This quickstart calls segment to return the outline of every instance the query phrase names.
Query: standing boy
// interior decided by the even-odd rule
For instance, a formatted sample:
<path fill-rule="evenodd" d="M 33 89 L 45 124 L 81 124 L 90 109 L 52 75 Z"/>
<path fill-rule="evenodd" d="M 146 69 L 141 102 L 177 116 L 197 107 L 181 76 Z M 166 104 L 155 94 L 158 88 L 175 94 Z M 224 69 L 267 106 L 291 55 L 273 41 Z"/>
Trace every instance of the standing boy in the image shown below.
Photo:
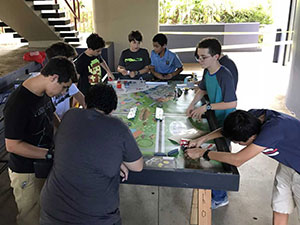
<path fill-rule="evenodd" d="M 41 225 L 48 225 L 52 224 L 59 225 L 71 224 L 90 225 L 121 225 L 121 221 L 119 209 L 119 197 L 120 167 L 124 177 L 123 179 L 127 179 L 128 174 L 128 170 L 137 171 L 141 171 L 143 167 L 143 160 L 142 155 L 132 134 L 128 127 L 119 119 L 111 115 L 111 112 L 117 108 L 117 96 L 114 90 L 111 86 L 103 84 L 97 84 L 91 88 L 86 97 L 87 109 L 81 109 L 75 108 L 70 110 L 66 113 L 58 130 L 55 141 L 55 157 L 53 167 L 42 191 L 41 200 Z"/>
<path fill-rule="evenodd" d="M 279 162 L 275 177 L 274 183 L 272 200 L 273 216 L 273 225 L 288 225 L 288 217 L 296 206 L 297 207 L 299 223 L 300 221 L 300 138 L 300 121 L 292 117 L 282 113 L 265 109 L 253 109 L 248 111 L 238 110 L 229 114 L 225 120 L 223 127 L 195 140 L 190 143 L 190 147 L 199 147 L 203 142 L 224 136 L 234 142 L 247 147 L 236 153 L 222 152 L 212 152 L 208 150 L 200 148 L 187 149 L 187 155 L 192 158 L 196 158 L 203 157 L 207 160 L 215 160 L 237 166 L 241 166 L 244 163 L 253 158 L 261 152 Z"/>
<path fill-rule="evenodd" d="M 167 47 L 167 40 L 168 42 L 166 35 L 165 35 L 161 33 L 157 33 L 153 38 L 153 48 L 154 48 L 151 53 L 151 63 L 150 67 L 149 67 L 152 74 L 157 78 L 161 80 L 165 80 L 176 79 L 176 76 L 180 74 L 183 70 L 183 66 L 182 63 L 176 53 L 171 52 Z"/>
<path fill-rule="evenodd" d="M 97 33 L 93 33 L 86 39 L 87 47 L 88 47 L 75 61 L 76 68 L 79 75 L 78 89 L 85 95 L 86 95 L 90 87 L 98 83 L 102 83 L 101 66 L 107 73 L 109 79 L 115 79 L 107 64 L 101 56 L 101 50 L 105 47 L 105 43 L 103 39 Z"/>
<path fill-rule="evenodd" d="M 40 191 L 44 183 L 44 179 L 39 179 L 35 177 L 33 162 L 37 159 L 45 159 L 49 157 L 48 150 L 53 146 L 53 113 L 56 111 L 50 98 L 67 90 L 70 86 L 72 82 L 76 81 L 76 71 L 73 63 L 64 57 L 54 57 L 48 62 L 39 75 L 25 80 L 10 96 L 5 106 L 4 111 L 5 142 L 7 151 L 10 153 L 9 166 L 9 175 L 18 210 L 17 221 L 18 225 L 38 225 L 40 209 L 39 204 Z"/>
<path fill-rule="evenodd" d="M 77 88 L 76 84 L 72 83 L 69 89 L 63 94 L 62 94 L 52 97 L 52 100 L 56 109 L 56 113 L 59 117 L 61 119 L 64 113 L 70 109 L 70 98 L 73 97 L 79 104 L 85 108 L 85 105 L 84 96 L 81 91 Z M 58 42 L 53 44 L 48 48 L 45 50 L 48 59 L 50 59 L 56 56 L 64 56 L 71 60 L 73 60 L 77 55 L 77 53 L 74 47 L 67 43 L 63 42 Z"/>
<path fill-rule="evenodd" d="M 131 31 L 129 35 L 128 36 L 129 44 L 130 42 L 130 47 L 122 52 L 119 60 L 119 64 L 117 70 L 120 74 L 119 76 L 114 75 L 117 80 L 117 78 L 126 79 L 137 79 L 142 78 L 147 80 L 151 80 L 152 76 L 153 75 L 149 74 L 149 70 L 150 60 L 148 50 L 140 47 L 143 37 L 141 33 L 137 30 L 138 31 Z"/>
<path fill-rule="evenodd" d="M 198 58 L 200 63 L 201 67 L 205 69 L 203 78 L 199 84 L 199 89 L 190 105 L 189 106 L 186 112 L 187 116 L 198 119 L 201 119 L 202 114 L 209 110 L 214 110 L 218 122 L 218 126 L 221 127 L 225 118 L 230 112 L 234 111 L 237 104 L 237 100 L 234 85 L 234 81 L 231 72 L 227 68 L 223 66 L 219 63 L 219 59 L 221 52 L 221 46 L 218 40 L 214 38 L 207 38 L 200 41 L 197 47 Z M 216 190 L 212 190 L 212 209 L 217 208 L 228 204 L 228 199 L 226 191 Z M 206 93 L 209 99 L 209 103 L 201 106 L 195 109 L 195 104 L 199 102 Z"/>

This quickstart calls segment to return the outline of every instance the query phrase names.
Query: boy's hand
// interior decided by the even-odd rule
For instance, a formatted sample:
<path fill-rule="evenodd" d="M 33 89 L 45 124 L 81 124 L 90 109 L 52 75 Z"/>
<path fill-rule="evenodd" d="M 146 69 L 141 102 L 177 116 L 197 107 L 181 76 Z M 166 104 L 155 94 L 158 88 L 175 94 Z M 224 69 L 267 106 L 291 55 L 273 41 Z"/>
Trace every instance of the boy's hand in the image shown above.
<path fill-rule="evenodd" d="M 136 72 L 134 71 L 130 71 L 129 75 L 132 79 L 133 78 L 136 76 Z"/>
<path fill-rule="evenodd" d="M 205 140 L 204 136 L 198 138 L 194 140 L 192 140 L 190 141 L 188 147 L 191 148 L 196 148 L 194 147 L 198 148 L 202 146 L 201 145 L 205 142 Z"/>
<path fill-rule="evenodd" d="M 189 117 L 191 117 L 192 110 L 193 112 L 195 108 L 195 106 L 194 105 L 190 105 L 187 109 L 186 111 L 186 115 Z"/>
<path fill-rule="evenodd" d="M 108 78 L 112 80 L 115 80 L 115 78 L 113 74 L 112 73 L 108 73 Z"/>
<path fill-rule="evenodd" d="M 123 76 L 127 76 L 128 75 L 127 70 L 123 69 L 122 69 L 121 73 Z"/>
<path fill-rule="evenodd" d="M 122 182 L 123 182 L 128 179 L 128 177 L 129 171 L 127 167 L 122 163 L 120 169 L 120 175 L 122 178 Z"/>
<path fill-rule="evenodd" d="M 199 119 L 200 121 L 202 114 L 204 114 L 206 111 L 206 107 L 204 106 L 206 105 L 202 106 L 196 109 L 191 112 L 191 117 L 197 119 Z"/>
<path fill-rule="evenodd" d="M 189 148 L 191 149 L 187 149 L 185 152 L 185 156 L 188 158 L 195 159 L 202 157 L 205 151 L 204 149 L 200 148 Z"/>
<path fill-rule="evenodd" d="M 168 74 L 164 76 L 163 76 L 165 80 L 168 80 L 173 78 L 173 75 L 170 73 Z"/>

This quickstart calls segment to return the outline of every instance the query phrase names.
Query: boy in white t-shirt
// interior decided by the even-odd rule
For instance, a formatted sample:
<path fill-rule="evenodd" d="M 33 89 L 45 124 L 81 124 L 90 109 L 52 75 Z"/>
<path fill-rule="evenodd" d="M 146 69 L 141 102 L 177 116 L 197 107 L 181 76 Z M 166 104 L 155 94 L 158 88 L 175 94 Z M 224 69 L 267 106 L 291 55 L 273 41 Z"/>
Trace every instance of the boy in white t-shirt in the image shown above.
<path fill-rule="evenodd" d="M 81 91 L 77 88 L 76 84 L 72 83 L 70 87 L 64 94 L 57 96 L 52 97 L 52 100 L 56 108 L 56 112 L 60 119 L 61 119 L 64 113 L 70 109 L 70 97 L 73 97 L 81 106 L 85 108 L 86 106 L 84 98 L 84 96 Z M 62 42 L 58 42 L 53 44 L 48 48 L 46 50 L 46 54 L 48 59 L 50 59 L 56 56 L 64 56 L 72 60 L 77 56 L 77 53 L 73 46 L 72 46 L 67 43 Z"/>

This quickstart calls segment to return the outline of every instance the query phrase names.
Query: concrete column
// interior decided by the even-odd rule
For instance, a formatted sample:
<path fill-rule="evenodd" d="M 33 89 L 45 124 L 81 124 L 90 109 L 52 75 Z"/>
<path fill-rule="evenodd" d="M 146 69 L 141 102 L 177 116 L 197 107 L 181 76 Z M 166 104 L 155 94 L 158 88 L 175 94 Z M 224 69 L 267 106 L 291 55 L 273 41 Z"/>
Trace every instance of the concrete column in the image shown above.
<path fill-rule="evenodd" d="M 300 29 L 299 31 L 300 23 L 300 1 L 297 1 L 296 12 L 294 37 L 293 42 L 293 55 L 292 60 L 290 77 L 286 100 L 286 105 L 290 111 L 294 112 L 296 114 L 297 118 L 300 118 L 300 103 L 299 99 L 300 93 L 300 62 L 299 64 L 300 58 Z"/>
<path fill-rule="evenodd" d="M 94 28 L 96 33 L 103 37 L 105 41 L 110 41 L 114 42 L 115 52 L 114 51 L 115 59 L 115 67 L 117 66 L 121 51 L 129 47 L 128 34 L 133 30 L 139 30 L 143 35 L 144 40 L 143 41 L 142 47 L 146 48 L 150 51 L 152 48 L 152 37 L 158 32 L 159 26 L 159 21 L 158 17 L 159 13 L 159 4 L 158 0 L 110 0 L 93 0 L 94 20 Z"/>

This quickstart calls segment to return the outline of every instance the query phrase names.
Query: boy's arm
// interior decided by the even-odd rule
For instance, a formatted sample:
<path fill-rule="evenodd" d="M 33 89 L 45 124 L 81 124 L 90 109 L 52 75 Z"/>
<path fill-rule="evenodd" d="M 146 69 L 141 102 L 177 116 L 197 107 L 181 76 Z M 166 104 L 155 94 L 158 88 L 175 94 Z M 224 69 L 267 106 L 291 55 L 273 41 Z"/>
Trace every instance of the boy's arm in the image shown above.
<path fill-rule="evenodd" d="M 155 71 L 155 67 L 151 65 L 149 67 L 150 71 L 156 78 L 160 79 L 164 79 L 163 75 Z"/>
<path fill-rule="evenodd" d="M 82 93 L 83 92 L 79 91 L 77 93 L 72 96 L 79 102 L 79 104 L 84 108 L 86 108 L 85 97 Z"/>
<path fill-rule="evenodd" d="M 118 65 L 117 70 L 117 71 L 123 75 L 124 76 L 128 75 L 127 70 L 126 71 L 125 67 Z"/>
<path fill-rule="evenodd" d="M 59 129 L 58 128 L 61 122 L 61 120 L 55 111 L 53 114 L 53 124 L 55 129 Z"/>
<path fill-rule="evenodd" d="M 226 102 L 212 103 L 211 106 L 211 110 L 223 110 L 227 109 L 236 108 L 237 104 L 237 101 L 234 101 L 230 102 Z M 196 109 L 192 112 L 191 113 L 191 117 L 194 118 L 201 118 L 201 115 L 207 111 L 206 109 L 207 105 L 205 105 L 207 104 L 203 105 L 197 109 Z"/>
<path fill-rule="evenodd" d="M 17 140 L 5 138 L 5 140 L 6 150 L 11 153 L 28 158 L 41 159 L 45 159 L 48 149 L 35 146 L 21 140 Z"/>
<path fill-rule="evenodd" d="M 190 104 L 186 111 L 186 115 L 189 117 L 191 117 L 191 113 L 194 111 L 195 107 L 195 106 L 202 98 L 206 93 L 207 92 L 201 89 L 200 89 L 196 92 L 196 96 L 195 94 L 194 98 Z"/>
<path fill-rule="evenodd" d="M 178 68 L 173 72 L 168 74 L 165 78 L 167 79 L 171 79 L 179 74 L 183 71 L 183 67 L 179 68 Z"/>
<path fill-rule="evenodd" d="M 102 68 L 107 72 L 109 78 L 113 80 L 114 80 L 114 77 L 112 73 L 105 60 L 104 59 L 102 63 L 99 64 L 103 67 Z"/>
<path fill-rule="evenodd" d="M 129 170 L 138 172 L 142 171 L 144 162 L 143 157 L 141 157 L 137 160 L 132 162 L 125 162 L 125 161 L 123 162 L 125 165 Z"/>
<path fill-rule="evenodd" d="M 136 72 L 139 72 L 141 74 L 145 74 L 149 72 L 149 66 L 148 65 L 146 66 L 142 69 Z"/>
<path fill-rule="evenodd" d="M 233 153 L 223 152 L 209 151 L 208 156 L 211 160 L 215 160 L 221 162 L 227 163 L 235 166 L 238 167 L 240 166 L 249 160 L 254 157 L 265 149 L 265 147 L 259 146 L 253 143 L 248 146 L 244 148 L 240 151 L 237 153 Z M 198 148 L 194 149 L 188 149 L 186 152 L 187 155 L 192 158 L 197 158 L 202 157 L 206 149 Z"/>
<path fill-rule="evenodd" d="M 221 133 L 221 129 L 223 128 L 219 128 L 209 133 L 198 138 L 191 141 L 190 141 L 189 145 L 190 149 L 192 147 L 199 147 L 204 143 L 211 140 L 222 137 L 224 136 Z"/>

